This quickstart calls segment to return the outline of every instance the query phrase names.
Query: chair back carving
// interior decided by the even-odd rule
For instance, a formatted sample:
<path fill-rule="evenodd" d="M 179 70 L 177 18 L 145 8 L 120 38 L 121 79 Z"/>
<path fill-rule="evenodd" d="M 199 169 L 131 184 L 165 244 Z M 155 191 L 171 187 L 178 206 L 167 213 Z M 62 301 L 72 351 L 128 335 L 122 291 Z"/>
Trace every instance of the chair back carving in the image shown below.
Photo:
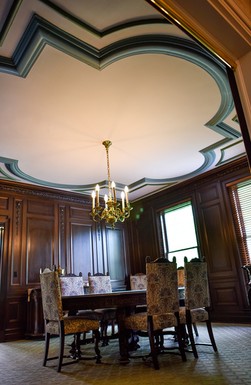
<path fill-rule="evenodd" d="M 147 310 L 149 315 L 153 315 L 178 312 L 179 310 L 179 301 L 177 279 L 177 267 L 176 262 L 162 261 L 158 262 L 146 263 L 147 287 Z"/>
<path fill-rule="evenodd" d="M 59 321 L 63 319 L 62 301 L 61 296 L 61 291 L 59 279 L 57 271 L 50 271 L 49 269 L 45 269 L 45 271 L 40 274 L 41 292 L 42 296 L 42 300 L 44 319 L 50 321 Z"/>
<path fill-rule="evenodd" d="M 130 276 L 130 286 L 131 290 L 145 290 L 147 287 L 147 279 L 146 274 L 142 273 L 137 273 L 139 274 L 131 275 Z"/>
<path fill-rule="evenodd" d="M 62 296 L 69 296 L 80 295 L 84 295 L 84 286 L 83 278 L 80 276 L 61 276 L 60 278 L 60 282 L 61 292 Z"/>
<path fill-rule="evenodd" d="M 190 309 L 208 307 L 210 306 L 210 301 L 208 280 L 207 269 L 207 262 L 202 262 L 199 260 L 195 262 L 185 262 L 184 267 L 185 265 L 185 304 L 186 308 Z"/>
<path fill-rule="evenodd" d="M 97 275 L 91 275 L 89 272 L 88 274 L 88 278 L 89 288 L 88 292 L 92 294 L 97 294 L 108 293 L 112 292 L 112 288 L 111 281 L 109 274 L 104 275 L 100 273 L 95 274 Z"/>

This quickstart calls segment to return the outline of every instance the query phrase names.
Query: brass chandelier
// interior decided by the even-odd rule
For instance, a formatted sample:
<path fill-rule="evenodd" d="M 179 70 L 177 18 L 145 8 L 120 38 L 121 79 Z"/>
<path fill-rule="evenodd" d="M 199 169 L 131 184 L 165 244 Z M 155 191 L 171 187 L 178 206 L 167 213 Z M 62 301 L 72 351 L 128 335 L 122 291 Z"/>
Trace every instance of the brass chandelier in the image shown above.
<path fill-rule="evenodd" d="M 108 186 L 108 196 L 106 193 L 104 196 L 104 201 L 105 205 L 103 208 L 100 204 L 100 199 L 99 194 L 100 188 L 98 184 L 96 186 L 95 191 L 92 192 L 92 210 L 90 214 L 95 222 L 99 222 L 103 220 L 108 223 L 114 228 L 117 221 L 124 222 L 124 220 L 130 217 L 130 212 L 132 208 L 129 203 L 128 192 L 129 191 L 127 186 L 125 186 L 124 191 L 121 192 L 121 204 L 117 201 L 116 194 L 116 186 L 114 181 L 111 182 L 110 174 L 109 153 L 109 148 L 112 143 L 110 140 L 106 140 L 101 143 L 105 146 L 106 152 L 107 164 Z"/>

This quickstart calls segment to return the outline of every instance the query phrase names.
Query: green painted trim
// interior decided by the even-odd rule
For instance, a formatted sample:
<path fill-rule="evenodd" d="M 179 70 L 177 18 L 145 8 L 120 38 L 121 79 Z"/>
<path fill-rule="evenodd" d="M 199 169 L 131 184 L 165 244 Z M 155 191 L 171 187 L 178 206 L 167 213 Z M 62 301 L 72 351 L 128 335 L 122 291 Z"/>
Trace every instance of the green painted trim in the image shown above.
<path fill-rule="evenodd" d="M 15 18 L 17 14 L 21 4 L 23 0 L 13 0 L 13 2 L 11 6 L 7 16 L 0 31 L 0 45 L 1 47 L 8 33 Z"/>
<path fill-rule="evenodd" d="M 136 20 L 125 23 L 119 23 L 113 27 L 109 27 L 103 30 L 99 30 L 87 23 L 76 17 L 70 13 L 66 11 L 59 6 L 54 3 L 50 0 L 38 0 L 55 11 L 68 20 L 96 36 L 97 37 L 101 38 L 108 35 L 121 30 L 141 25 L 160 24 L 172 24 L 166 19 L 162 15 L 158 15 L 154 18 L 148 19 L 144 19 Z"/>
<path fill-rule="evenodd" d="M 221 103 L 219 109 L 210 121 L 204 125 L 224 136 L 222 140 L 200 151 L 204 158 L 203 164 L 195 171 L 178 177 L 161 179 L 142 178 L 128 186 L 130 190 L 134 191 L 148 185 L 169 185 L 185 179 L 190 178 L 208 170 L 215 160 L 216 156 L 214 150 L 220 146 L 240 136 L 238 132 L 222 122 L 233 111 L 234 105 L 225 66 L 219 60 L 195 43 L 188 40 L 172 36 L 162 35 L 144 35 L 121 40 L 99 50 L 69 34 L 37 15 L 33 16 L 16 49 L 12 58 L 0 57 L 0 71 L 26 78 L 46 44 L 51 46 L 97 69 L 101 70 L 117 61 L 130 56 L 149 53 L 170 55 L 189 61 L 207 71 L 214 80 L 219 88 L 221 96 Z M 53 183 L 35 178 L 21 171 L 16 160 L 0 157 L 0 161 L 4 163 L 7 171 L 12 175 L 25 181 L 44 186 L 81 192 L 92 190 L 96 184 L 88 185 L 70 185 Z M 107 188 L 108 182 L 103 180 L 100 184 L 101 188 Z M 125 187 L 121 184 L 116 185 L 121 190 Z M 12 179 L 8 174 L 3 173 L 7 178 Z"/>

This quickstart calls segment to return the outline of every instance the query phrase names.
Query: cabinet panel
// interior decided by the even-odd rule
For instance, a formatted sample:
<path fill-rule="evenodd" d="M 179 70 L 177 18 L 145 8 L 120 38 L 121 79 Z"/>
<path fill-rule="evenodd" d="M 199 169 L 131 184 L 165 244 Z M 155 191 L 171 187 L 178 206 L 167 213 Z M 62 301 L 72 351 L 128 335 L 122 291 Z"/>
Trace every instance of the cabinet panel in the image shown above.
<path fill-rule="evenodd" d="M 54 230 L 54 220 L 45 220 L 33 218 L 27 218 L 27 233 L 26 266 L 26 284 L 39 284 L 39 274 L 40 268 L 50 267 L 54 264 L 53 260 Z"/>
<path fill-rule="evenodd" d="M 71 223 L 71 236 L 70 234 L 71 241 L 71 272 L 77 275 L 82 272 L 84 279 L 87 279 L 88 273 L 93 271 L 93 257 L 94 259 L 93 251 L 94 247 L 93 246 L 93 241 L 92 226 L 82 224 L 78 223 Z"/>
<path fill-rule="evenodd" d="M 224 221 L 225 216 L 222 210 L 222 205 L 219 203 L 213 205 L 209 205 L 206 207 L 201 208 L 201 213 L 203 220 L 203 232 L 204 244 L 205 256 L 207 260 L 210 265 L 210 270 L 211 274 L 216 274 L 222 272 L 226 273 L 227 272 L 231 273 L 233 269 L 231 257 L 231 253 L 228 247 L 226 236 Z M 212 256 L 209 259 L 208 256 Z"/>
<path fill-rule="evenodd" d="M 117 228 L 114 229 L 108 228 L 106 230 L 107 256 L 107 269 L 113 282 L 113 286 L 115 289 L 124 288 L 125 283 L 126 269 L 126 259 L 125 250 L 123 229 Z"/>

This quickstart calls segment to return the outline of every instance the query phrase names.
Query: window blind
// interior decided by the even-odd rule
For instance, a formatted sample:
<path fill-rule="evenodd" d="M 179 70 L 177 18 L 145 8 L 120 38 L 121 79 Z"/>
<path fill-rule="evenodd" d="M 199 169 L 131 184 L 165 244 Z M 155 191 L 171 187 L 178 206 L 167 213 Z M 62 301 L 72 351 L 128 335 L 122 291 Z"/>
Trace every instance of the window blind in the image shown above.
<path fill-rule="evenodd" d="M 243 265 L 251 264 L 251 179 L 237 184 L 231 188 L 232 196 L 232 200 L 234 208 L 234 219 L 236 228 L 236 232 L 242 260 Z"/>

